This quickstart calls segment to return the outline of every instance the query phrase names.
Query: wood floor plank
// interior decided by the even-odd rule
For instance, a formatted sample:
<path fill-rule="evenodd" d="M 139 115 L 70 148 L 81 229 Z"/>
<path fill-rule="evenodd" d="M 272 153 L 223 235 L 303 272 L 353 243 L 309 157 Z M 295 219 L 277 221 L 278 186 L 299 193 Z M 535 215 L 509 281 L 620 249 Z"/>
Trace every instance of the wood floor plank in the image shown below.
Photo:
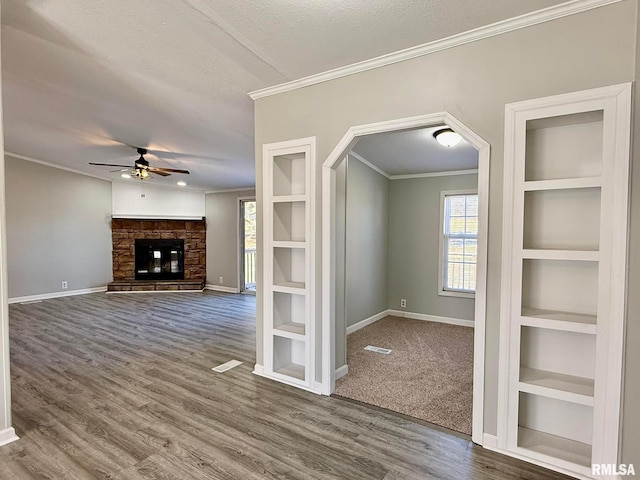
<path fill-rule="evenodd" d="M 251 374 L 255 360 L 255 297 L 207 292 L 127 295 L 96 294 L 47 300 L 36 304 L 9 306 L 14 424 L 22 440 L 0 448 L 0 478 L 9 480 L 52 479 L 202 479 L 383 480 L 418 479 L 560 479 L 562 475 L 479 448 L 463 436 L 432 428 L 403 417 L 336 398 L 316 395 Z M 245 363 L 224 373 L 212 372 L 210 368 L 235 358 Z"/>

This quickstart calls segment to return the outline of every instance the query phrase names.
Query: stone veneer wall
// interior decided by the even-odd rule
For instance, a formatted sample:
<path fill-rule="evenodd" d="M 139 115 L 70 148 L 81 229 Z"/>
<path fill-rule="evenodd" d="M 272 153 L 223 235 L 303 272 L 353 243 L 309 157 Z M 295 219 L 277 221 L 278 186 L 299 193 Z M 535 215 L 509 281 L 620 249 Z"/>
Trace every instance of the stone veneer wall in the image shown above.
<path fill-rule="evenodd" d="M 184 280 L 206 282 L 206 226 L 205 219 L 197 220 L 160 220 L 138 219 L 123 219 L 113 218 L 111 222 L 113 249 L 113 277 L 115 282 L 122 281 L 133 281 L 135 277 L 134 259 L 135 239 L 184 239 Z"/>

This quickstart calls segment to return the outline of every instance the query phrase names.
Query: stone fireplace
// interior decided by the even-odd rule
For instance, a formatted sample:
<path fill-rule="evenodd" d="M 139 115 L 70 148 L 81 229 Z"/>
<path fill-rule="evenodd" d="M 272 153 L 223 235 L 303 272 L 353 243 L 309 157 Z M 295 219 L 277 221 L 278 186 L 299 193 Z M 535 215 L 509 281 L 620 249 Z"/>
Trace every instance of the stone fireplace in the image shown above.
<path fill-rule="evenodd" d="M 204 218 L 196 220 L 176 220 L 134 219 L 112 218 L 113 266 L 113 281 L 108 287 L 109 291 L 193 290 L 200 290 L 204 288 L 206 279 L 206 223 Z"/>

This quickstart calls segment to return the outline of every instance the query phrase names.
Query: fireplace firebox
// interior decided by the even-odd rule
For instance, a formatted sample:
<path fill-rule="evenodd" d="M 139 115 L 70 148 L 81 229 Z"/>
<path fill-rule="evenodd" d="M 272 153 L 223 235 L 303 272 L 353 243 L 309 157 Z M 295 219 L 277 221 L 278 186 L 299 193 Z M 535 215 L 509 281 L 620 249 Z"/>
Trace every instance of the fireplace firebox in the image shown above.
<path fill-rule="evenodd" d="M 184 240 L 180 239 L 135 239 L 135 280 L 184 280 Z"/>

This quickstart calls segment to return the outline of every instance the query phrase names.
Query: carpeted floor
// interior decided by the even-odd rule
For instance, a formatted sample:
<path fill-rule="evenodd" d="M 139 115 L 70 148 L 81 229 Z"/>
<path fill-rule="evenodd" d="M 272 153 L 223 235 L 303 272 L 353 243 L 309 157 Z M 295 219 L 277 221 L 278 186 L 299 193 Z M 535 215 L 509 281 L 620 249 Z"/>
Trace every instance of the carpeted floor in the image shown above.
<path fill-rule="evenodd" d="M 473 328 L 395 317 L 387 317 L 349 335 L 347 339 L 348 374 L 336 382 L 334 394 L 401 413 L 466 434 L 471 434 L 473 362 Z M 371 345 L 391 349 L 392 353 L 388 355 L 363 350 L 366 345 Z"/>

